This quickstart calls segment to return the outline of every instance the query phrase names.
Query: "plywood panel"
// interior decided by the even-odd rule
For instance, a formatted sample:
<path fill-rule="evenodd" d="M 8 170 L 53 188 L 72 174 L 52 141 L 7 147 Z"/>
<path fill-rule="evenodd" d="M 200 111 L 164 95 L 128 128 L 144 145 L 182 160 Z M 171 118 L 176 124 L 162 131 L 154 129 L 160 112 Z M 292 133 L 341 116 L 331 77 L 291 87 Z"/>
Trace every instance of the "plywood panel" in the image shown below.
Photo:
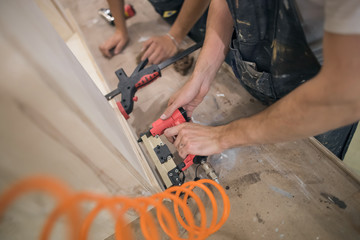
<path fill-rule="evenodd" d="M 149 177 L 138 161 L 139 154 L 128 140 L 129 135 L 128 130 L 124 129 L 113 109 L 67 47 L 64 42 L 45 18 L 33 1 L 22 0 L 10 1 L 1 1 L 0 8 L 0 50 L 2 54 L 0 68 L 0 192 L 19 179 L 34 174 L 44 174 L 58 177 L 77 190 L 86 190 L 109 194 L 115 194 L 131 196 L 142 196 L 157 192 L 159 188 L 150 184 Z M 25 198 L 20 201 L 0 220 L 0 239 L 36 239 L 46 214 L 54 204 L 48 198 L 33 194 L 32 198 Z M 105 238 L 113 230 L 109 216 L 101 216 L 97 221 L 93 235 L 94 239 Z M 64 236 L 64 232 L 60 231 L 58 237 Z M 134 220 L 134 214 L 128 217 Z"/>
<path fill-rule="evenodd" d="M 74 35 L 67 41 L 67 44 L 75 56 L 84 68 L 103 95 L 111 91 L 110 90 L 103 76 L 101 71 L 95 62 L 86 44 L 81 31 L 70 11 L 66 10 L 66 15 L 75 31 Z M 117 117 L 123 129 L 126 136 L 129 141 L 143 172 L 148 179 L 149 183 L 159 191 L 160 191 L 159 183 L 155 176 L 153 171 L 149 165 L 136 140 L 137 138 L 133 133 L 125 119 L 122 117 L 114 100 L 109 102 L 113 109 L 113 112 Z"/>
<path fill-rule="evenodd" d="M 66 41 L 67 40 L 74 34 L 74 30 L 71 26 L 68 20 L 65 15 L 64 16 L 63 10 L 56 0 L 35 0 L 35 1 L 39 7 L 53 26 L 61 37 Z"/>
<path fill-rule="evenodd" d="M 354 135 L 352 140 L 349 146 L 348 152 L 346 154 L 344 159 L 344 163 L 352 169 L 359 177 L 360 179 L 360 129 L 358 126 L 357 128 Z"/>

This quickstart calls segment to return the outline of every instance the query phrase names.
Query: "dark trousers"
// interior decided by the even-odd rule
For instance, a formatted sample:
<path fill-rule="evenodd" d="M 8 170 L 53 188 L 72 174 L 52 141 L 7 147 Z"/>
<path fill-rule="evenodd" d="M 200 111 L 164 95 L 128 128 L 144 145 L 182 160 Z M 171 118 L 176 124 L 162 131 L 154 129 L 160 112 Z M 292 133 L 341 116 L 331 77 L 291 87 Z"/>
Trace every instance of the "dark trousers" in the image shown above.
<path fill-rule="evenodd" d="M 156 12 L 160 15 L 161 15 L 164 20 L 170 24 L 174 23 L 180 11 L 183 4 L 184 0 L 149 0 L 149 1 L 153 6 Z M 194 40 L 196 42 L 200 42 L 204 40 L 205 36 L 206 25 L 207 13 L 207 9 L 206 11 L 202 16 L 195 24 L 188 34 L 188 36 Z"/>

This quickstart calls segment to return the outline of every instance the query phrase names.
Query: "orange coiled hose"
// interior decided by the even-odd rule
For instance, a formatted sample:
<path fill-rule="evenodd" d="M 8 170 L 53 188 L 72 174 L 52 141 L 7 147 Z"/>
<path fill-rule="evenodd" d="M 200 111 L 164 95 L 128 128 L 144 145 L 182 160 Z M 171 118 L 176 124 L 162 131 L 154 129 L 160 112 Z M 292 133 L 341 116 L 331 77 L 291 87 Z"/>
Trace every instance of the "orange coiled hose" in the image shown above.
<path fill-rule="evenodd" d="M 109 196 L 86 192 L 74 192 L 61 182 L 51 177 L 38 176 L 25 179 L 17 183 L 0 196 L 0 216 L 3 215 L 7 207 L 22 194 L 32 191 L 43 191 L 48 193 L 57 200 L 57 205 L 50 214 L 41 232 L 40 239 L 45 240 L 49 239 L 52 230 L 57 220 L 62 216 L 66 216 L 68 223 L 69 235 L 69 239 L 78 240 L 86 240 L 92 223 L 101 210 L 105 210 L 109 211 L 115 220 L 115 236 L 117 240 L 122 239 L 128 240 L 133 239 L 133 235 L 129 225 L 124 218 L 125 213 L 130 210 L 136 211 L 140 218 L 140 224 L 143 236 L 147 239 L 160 239 L 160 234 L 156 223 L 158 223 L 165 234 L 171 238 L 176 240 L 183 239 L 204 239 L 218 230 L 224 224 L 228 217 L 230 212 L 230 201 L 223 188 L 214 181 L 206 179 L 186 183 L 181 186 L 175 186 L 149 197 L 143 197 L 133 198 L 117 196 Z M 207 225 L 207 215 L 205 206 L 199 196 L 194 191 L 196 188 L 201 189 L 210 201 L 212 209 L 212 221 Z M 218 207 L 216 199 L 208 185 L 212 185 L 219 192 L 222 199 L 222 215 L 218 221 Z M 196 224 L 196 220 L 187 202 L 189 199 L 193 199 L 200 214 L 200 225 Z M 96 203 L 95 207 L 82 217 L 80 205 L 86 202 L 91 202 Z M 171 213 L 167 207 L 163 204 L 164 200 L 173 202 L 175 218 Z M 188 233 L 188 238 L 181 238 L 178 227 L 178 222 Z M 149 211 L 149 207 L 154 207 L 156 212 L 157 222 Z"/>

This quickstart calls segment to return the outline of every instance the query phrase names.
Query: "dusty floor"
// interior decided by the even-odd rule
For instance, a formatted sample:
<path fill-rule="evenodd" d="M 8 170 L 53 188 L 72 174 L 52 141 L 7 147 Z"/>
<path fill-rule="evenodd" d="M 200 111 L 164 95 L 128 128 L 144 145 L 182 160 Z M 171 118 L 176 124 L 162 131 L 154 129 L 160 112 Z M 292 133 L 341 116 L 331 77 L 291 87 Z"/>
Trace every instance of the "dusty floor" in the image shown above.
<path fill-rule="evenodd" d="M 238 148 L 226 151 L 209 159 L 218 173 L 222 187 L 227 187 L 232 207 L 230 217 L 223 227 L 208 239 L 360 239 L 360 186 L 337 165 L 313 145 L 308 139 L 284 143 Z M 141 41 L 155 33 L 160 34 L 166 33 L 169 27 L 151 8 L 146 0 L 134 0 L 132 2 L 138 14 L 127 21 L 131 40 L 124 52 L 110 60 L 103 58 L 98 50 L 98 45 L 113 33 L 114 29 L 97 15 L 97 9 L 107 6 L 106 1 L 62 0 L 65 8 L 69 8 L 82 30 L 90 50 L 101 69 L 110 87 L 114 88 L 118 82 L 113 72 L 122 66 L 129 73 L 136 67 L 135 59 L 141 47 Z M 219 72 L 216 79 L 204 101 L 195 112 L 193 120 L 202 124 L 211 125 L 224 124 L 236 119 L 254 114 L 265 107 L 251 97 L 240 85 L 225 65 Z M 165 108 L 168 98 L 186 82 L 187 78 L 180 75 L 170 67 L 162 71 L 163 77 L 137 92 L 139 98 L 129 121 L 136 135 L 147 130 L 152 122 L 157 119 Z M 189 39 L 185 45 L 190 43 Z"/>

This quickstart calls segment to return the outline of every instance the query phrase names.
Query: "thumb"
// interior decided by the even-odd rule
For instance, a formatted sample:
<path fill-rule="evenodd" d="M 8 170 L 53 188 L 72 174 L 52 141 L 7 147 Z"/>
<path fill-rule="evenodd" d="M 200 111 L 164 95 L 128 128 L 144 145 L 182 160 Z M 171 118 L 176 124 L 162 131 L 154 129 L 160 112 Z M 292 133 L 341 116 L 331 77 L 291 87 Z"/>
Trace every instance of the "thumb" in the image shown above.
<path fill-rule="evenodd" d="M 178 106 L 173 103 L 171 104 L 166 108 L 164 112 L 160 117 L 162 120 L 168 119 L 175 111 L 178 107 Z"/>

